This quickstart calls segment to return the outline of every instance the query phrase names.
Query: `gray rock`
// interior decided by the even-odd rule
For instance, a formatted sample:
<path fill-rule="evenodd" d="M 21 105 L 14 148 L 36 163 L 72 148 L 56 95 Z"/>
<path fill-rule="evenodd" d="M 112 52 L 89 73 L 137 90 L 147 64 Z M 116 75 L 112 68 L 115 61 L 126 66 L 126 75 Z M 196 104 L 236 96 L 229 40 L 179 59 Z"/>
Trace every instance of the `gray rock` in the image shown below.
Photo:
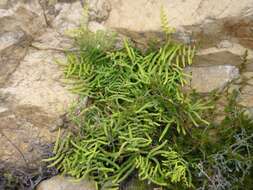
<path fill-rule="evenodd" d="M 7 6 L 8 2 L 8 0 L 0 0 L 0 8 L 3 7 Z"/>
<path fill-rule="evenodd" d="M 80 1 L 75 1 L 77 2 L 69 3 L 57 3 L 55 6 L 56 12 L 58 12 L 57 16 L 56 16 L 52 22 L 52 26 L 56 31 L 61 33 L 63 35 L 67 30 L 74 29 L 78 27 L 82 24 L 82 25 L 86 25 L 87 20 L 86 19 L 83 13 L 84 13 L 84 10 Z"/>
<path fill-rule="evenodd" d="M 2 113 L 8 111 L 8 108 L 6 107 L 1 107 L 0 105 L 0 113 Z"/>
<path fill-rule="evenodd" d="M 89 22 L 88 27 L 88 29 L 92 32 L 102 31 L 106 31 L 106 27 L 103 25 L 97 22 L 92 21 L 94 22 Z"/>
<path fill-rule="evenodd" d="M 217 48 L 229 48 L 233 47 L 233 43 L 227 40 L 224 40 L 220 42 L 217 46 Z"/>
<path fill-rule="evenodd" d="M 4 85 L 4 83 L 8 81 L 10 75 L 14 72 L 25 55 L 32 39 L 34 37 L 43 31 L 44 26 L 44 21 L 42 17 L 40 17 L 40 11 L 34 7 L 36 7 L 34 1 L 29 4 L 24 4 L 21 0 L 21 2 L 8 1 L 6 5 L 5 9 L 0 9 L 0 68 L 1 66 L 0 73 L 0 87 Z"/>
<path fill-rule="evenodd" d="M 238 101 L 239 104 L 246 107 L 251 109 L 251 112 L 249 113 L 252 113 L 253 105 L 253 72 L 245 72 L 243 73 L 242 74 L 241 80 L 240 91 Z"/>
<path fill-rule="evenodd" d="M 90 21 L 94 21 L 101 22 L 106 20 L 109 16 L 111 8 L 111 4 L 110 1 L 106 0 L 90 0 L 88 1 L 89 9 L 89 19 Z"/>
<path fill-rule="evenodd" d="M 72 46 L 72 41 L 62 34 L 64 26 L 69 29 L 78 26 L 80 22 L 82 9 L 80 5 L 80 1 L 66 4 L 64 3 L 58 3 L 54 6 L 63 7 L 59 10 L 59 14 L 53 15 L 52 19 L 54 24 L 51 28 L 47 25 L 44 13 L 48 13 L 37 3 L 40 1 L 14 0 L 10 0 L 4 5 L 4 9 L 0 9 L 0 111 L 0 129 L 3 135 L 0 138 L 0 158 L 1 162 L 12 165 L 17 168 L 28 167 L 37 167 L 41 165 L 41 160 L 45 152 L 44 144 L 51 144 L 56 140 L 57 132 L 50 132 L 51 126 L 57 123 L 59 117 L 66 112 L 66 109 L 74 97 L 62 84 L 59 80 L 63 77 L 59 67 L 55 63 L 56 58 L 64 61 L 64 50 Z"/>
<path fill-rule="evenodd" d="M 123 28 L 134 31 L 160 31 L 160 15 L 161 7 L 163 6 L 165 11 L 168 15 L 169 21 L 172 26 L 180 26 L 193 25 L 201 23 L 206 20 L 206 23 L 214 22 L 218 19 L 235 16 L 245 16 L 244 13 L 246 7 L 249 11 L 253 7 L 252 0 L 244 0 L 240 2 L 240 6 L 238 6 L 238 2 L 232 2 L 229 0 L 223 0 L 218 3 L 212 0 L 205 0 L 187 1 L 183 0 L 173 1 L 162 0 L 158 1 L 142 0 L 135 1 L 137 0 L 120 1 L 116 0 L 107 0 L 111 5 L 111 11 L 108 19 L 106 22 L 107 26 L 114 27 Z M 100 1 L 104 3 L 104 0 Z"/>
<path fill-rule="evenodd" d="M 6 48 L 16 44 L 20 42 L 22 39 L 23 38 L 25 37 L 25 33 L 21 31 L 13 31 L 9 32 L 6 32 L 0 35 L 0 51 Z"/>
<path fill-rule="evenodd" d="M 39 107 L 43 110 L 49 114 L 52 114 L 56 116 L 59 116 L 65 112 L 65 110 L 71 101 L 74 96 L 61 84 L 60 79 L 62 74 L 57 64 L 53 63 L 55 59 L 63 59 L 63 54 L 61 53 L 48 50 L 49 51 L 40 51 L 30 48 L 27 53 L 23 60 L 20 62 L 19 66 L 15 71 L 9 78 L 9 82 L 5 84 L 6 87 L 2 89 L 3 92 L 8 93 L 21 105 L 31 105 Z"/>
<path fill-rule="evenodd" d="M 55 116 L 50 116 L 39 108 L 32 106 L 18 106 L 17 103 L 12 102 L 12 105 L 5 102 L 5 108 L 8 109 L 3 112 L 0 112 L 0 124 L 1 134 L 5 135 L 0 137 L 0 158 L 1 162 L 6 163 L 13 165 L 17 168 L 24 167 L 38 167 L 41 163 L 42 155 L 47 151 L 42 148 L 44 144 L 48 144 L 54 142 L 58 132 L 52 133 L 51 134 L 49 130 L 50 124 L 54 123 Z M 31 152 L 31 147 L 33 147 L 33 151 Z"/>
<path fill-rule="evenodd" d="M 201 93 L 207 93 L 212 91 L 213 90 L 222 88 L 229 82 L 239 77 L 239 71 L 235 66 L 227 65 L 220 65 L 216 66 L 198 67 L 189 67 L 185 69 L 188 74 L 192 74 L 192 77 L 190 81 L 190 84 L 192 88 Z"/>
<path fill-rule="evenodd" d="M 130 0 L 126 1 L 112 0 L 107 0 L 106 2 L 111 8 L 97 8 L 106 1 L 105 0 L 90 0 L 90 20 L 100 22 L 108 28 L 117 30 L 119 32 L 132 38 L 138 42 L 140 38 L 136 35 L 132 35 L 134 31 L 141 35 L 145 35 L 146 37 L 145 41 L 152 39 L 154 33 L 156 38 L 161 38 L 161 20 L 160 15 L 162 6 L 168 16 L 169 25 L 179 31 L 188 31 L 185 33 L 175 33 L 175 38 L 187 43 L 192 42 L 196 42 L 205 48 L 219 45 L 219 47 L 226 48 L 230 47 L 232 45 L 223 40 L 231 39 L 233 41 L 238 42 L 248 48 L 253 48 L 253 37 L 252 33 L 253 19 L 252 14 L 253 4 L 253 0 L 243 0 L 238 3 L 237 1 L 223 0 L 218 3 L 212 0 L 200 0 L 190 1 L 182 0 L 174 1 L 162 0 L 158 1 L 150 0 Z"/>
<path fill-rule="evenodd" d="M 237 66 L 239 67 L 242 62 L 242 60 L 240 56 L 229 52 L 230 51 L 219 51 L 221 52 L 210 53 L 206 54 L 198 55 L 194 58 L 194 66 L 206 66 L 223 65 L 230 65 Z"/>
<path fill-rule="evenodd" d="M 32 39 L 27 36 L 23 36 L 25 37 L 19 40 L 22 40 L 18 42 L 18 40 L 12 39 L 12 43 L 18 43 L 12 46 L 10 42 L 7 48 L 5 44 L 5 49 L 3 49 L 0 53 L 0 88 L 8 81 L 11 75 L 16 69 L 19 65 L 20 61 L 25 57 L 29 44 L 31 40 Z"/>
<path fill-rule="evenodd" d="M 45 20 L 43 16 L 42 15 L 42 11 L 37 3 L 34 3 L 38 1 L 34 1 L 29 4 L 27 4 L 20 2 L 15 3 L 13 6 L 8 9 L 0 9 L 0 34 L 8 31 L 9 32 L 14 32 L 18 30 L 18 31 L 22 31 L 26 33 L 27 35 L 34 36 L 38 35 L 42 33 L 46 26 Z"/>
<path fill-rule="evenodd" d="M 83 180 L 79 182 L 75 182 L 73 178 L 60 176 L 56 176 L 48 180 L 46 180 L 41 182 L 36 189 L 37 190 L 96 190 L 96 186 L 94 182 L 92 181 L 87 180 Z"/>
<path fill-rule="evenodd" d="M 47 28 L 45 32 L 41 35 L 34 39 L 32 43 L 32 46 L 40 50 L 53 50 L 58 51 L 58 54 L 62 54 L 65 50 L 70 49 L 73 45 L 73 40 L 58 32 L 57 31 L 56 29 L 48 28 Z M 57 54 L 57 52 L 54 53 Z"/>
<path fill-rule="evenodd" d="M 239 101 L 238 101 L 240 105 L 250 108 L 253 108 L 253 85 L 248 85 L 244 86 L 241 90 L 240 97 L 239 96 Z"/>

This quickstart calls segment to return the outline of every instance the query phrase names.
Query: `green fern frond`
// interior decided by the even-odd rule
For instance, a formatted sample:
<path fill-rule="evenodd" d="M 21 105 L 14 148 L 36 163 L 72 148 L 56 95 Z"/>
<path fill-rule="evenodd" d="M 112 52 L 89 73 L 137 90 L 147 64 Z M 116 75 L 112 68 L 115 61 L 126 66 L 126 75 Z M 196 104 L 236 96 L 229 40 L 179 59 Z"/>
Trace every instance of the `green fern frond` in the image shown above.
<path fill-rule="evenodd" d="M 172 33 L 173 34 L 175 31 L 175 29 L 169 26 L 169 22 L 168 17 L 165 11 L 164 7 L 161 7 L 160 15 L 161 25 L 163 32 L 165 33 L 167 37 L 170 37 Z"/>

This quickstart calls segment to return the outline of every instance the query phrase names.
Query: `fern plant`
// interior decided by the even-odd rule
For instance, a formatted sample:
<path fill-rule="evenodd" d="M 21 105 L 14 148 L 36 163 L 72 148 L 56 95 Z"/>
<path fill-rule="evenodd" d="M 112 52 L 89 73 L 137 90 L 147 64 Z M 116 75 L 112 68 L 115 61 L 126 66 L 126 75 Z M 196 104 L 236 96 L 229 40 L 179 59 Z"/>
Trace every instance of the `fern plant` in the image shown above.
<path fill-rule="evenodd" d="M 92 33 L 82 28 L 75 30 L 71 36 L 75 38 L 78 51 L 67 53 L 67 63 L 61 65 L 71 91 L 80 97 L 76 104 L 71 107 L 69 116 L 72 121 L 80 130 L 63 137 L 59 134 L 54 149 L 54 156 L 45 160 L 50 163 L 49 167 L 54 166 L 61 172 L 79 179 L 90 177 L 96 181 L 99 188 L 103 186 L 104 189 L 118 189 L 120 185 L 134 174 L 138 174 L 139 180 L 145 180 L 167 189 L 220 189 L 238 187 L 238 180 L 241 184 L 252 168 L 253 159 L 250 152 L 253 146 L 252 121 L 245 117 L 233 102 L 229 103 L 228 115 L 220 125 L 211 125 L 203 118 L 212 107 L 207 100 L 195 92 L 183 90 L 189 77 L 184 71 L 184 67 L 192 64 L 196 48 L 175 42 L 170 37 L 173 30 L 168 24 L 168 19 L 163 9 L 161 15 L 162 27 L 167 37 L 167 41 L 158 48 L 151 51 L 143 52 L 133 46 L 125 39 L 123 49 L 114 49 L 115 37 L 105 32 Z M 213 131 L 218 134 L 214 141 L 212 135 Z M 217 181 L 217 170 L 221 180 Z"/>
<path fill-rule="evenodd" d="M 112 38 L 106 33 L 98 33 L 94 34 L 84 30 L 80 30 L 77 36 L 76 41 L 80 49 L 77 53 L 69 53 L 67 62 L 63 67 L 66 78 L 72 81 L 71 91 L 79 95 L 81 103 L 85 97 L 89 97 L 89 105 L 85 107 L 74 107 L 70 115 L 75 124 L 80 127 L 80 133 L 76 135 L 70 135 L 58 141 L 55 148 L 55 156 L 46 160 L 52 162 L 49 166 L 55 166 L 63 173 L 79 178 L 88 176 L 97 181 L 99 186 L 106 184 L 110 181 L 111 187 L 116 187 L 136 171 L 140 180 L 148 180 L 160 186 L 171 187 L 177 185 L 188 187 L 192 187 L 191 175 L 189 164 L 180 153 L 173 149 L 174 139 L 180 136 L 190 133 L 191 129 L 200 125 L 208 125 L 208 122 L 201 118 L 201 113 L 209 107 L 200 99 L 193 99 L 190 94 L 183 93 L 182 88 L 186 83 L 188 76 L 183 71 L 184 67 L 191 64 L 195 53 L 194 48 L 170 41 L 166 42 L 156 51 L 144 53 L 133 47 L 125 39 L 123 49 L 114 51 Z"/>

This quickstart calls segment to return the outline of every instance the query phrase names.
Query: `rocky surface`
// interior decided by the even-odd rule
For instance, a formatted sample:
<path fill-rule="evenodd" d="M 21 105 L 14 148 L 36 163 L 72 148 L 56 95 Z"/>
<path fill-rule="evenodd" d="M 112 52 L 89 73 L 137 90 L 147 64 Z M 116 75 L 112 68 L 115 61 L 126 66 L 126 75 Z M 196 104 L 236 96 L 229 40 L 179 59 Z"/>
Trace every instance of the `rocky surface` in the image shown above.
<path fill-rule="evenodd" d="M 55 176 L 48 180 L 46 180 L 40 183 L 36 189 L 37 190 L 96 190 L 96 186 L 95 183 L 88 180 L 76 181 L 74 181 L 74 179 L 69 177 L 59 176 Z"/>
<path fill-rule="evenodd" d="M 187 1 L 183 0 L 173 1 L 162 0 L 158 2 L 154 0 L 138 0 L 140 1 L 130 0 L 126 1 L 120 0 L 109 0 L 111 6 L 111 10 L 109 18 L 105 22 L 107 26 L 111 27 L 124 28 L 134 31 L 153 31 L 160 30 L 160 11 L 162 6 L 168 15 L 171 26 L 189 26 L 197 24 L 204 24 L 208 22 L 210 23 L 215 20 L 230 17 L 245 17 L 250 16 L 253 7 L 252 0 L 244 0 L 240 1 L 240 5 L 237 1 L 227 0 L 222 0 L 218 2 L 211 0 L 203 0 Z"/>
<path fill-rule="evenodd" d="M 73 95 L 69 93 L 60 81 L 62 77 L 62 72 L 55 63 L 56 59 L 64 60 L 64 50 L 72 46 L 72 41 L 64 35 L 64 30 L 75 28 L 79 26 L 81 21 L 83 10 L 81 2 L 61 2 L 51 5 L 44 1 L 1 1 L 0 14 L 0 81 L 0 155 L 1 163 L 22 167 L 35 168 L 39 166 L 44 153 L 48 151 L 48 145 L 52 144 L 55 140 L 56 133 L 54 129 L 59 124 L 59 120 L 65 112 L 70 102 L 74 99 Z"/>
<path fill-rule="evenodd" d="M 126 34 L 134 38 L 138 41 L 144 40 L 145 41 L 149 38 L 156 35 L 158 38 L 161 33 L 161 24 L 160 19 L 161 7 L 163 7 L 169 19 L 169 24 L 177 29 L 177 38 L 190 43 L 192 40 L 200 42 L 202 46 L 210 46 L 222 40 L 230 40 L 241 43 L 248 47 L 253 47 L 252 24 L 252 20 L 253 0 L 243 0 L 238 3 L 237 1 L 229 0 L 222 0 L 218 2 L 211 0 L 202 0 L 188 1 L 182 0 L 174 1 L 160 0 L 162 1 L 146 0 L 137 0 L 139 1 L 131 0 L 127 1 L 119 0 L 108 0 L 111 6 L 110 14 L 107 20 L 104 21 L 104 25 L 110 28 L 113 28 Z"/>
<path fill-rule="evenodd" d="M 9 164 L 18 168 L 22 167 L 35 168 L 39 166 L 43 156 L 55 139 L 57 128 L 64 123 L 62 119 L 69 104 L 75 97 L 69 93 L 60 81 L 62 74 L 60 69 L 55 63 L 56 59 L 64 60 L 64 50 L 72 47 L 72 40 L 65 35 L 67 31 L 86 23 L 91 31 L 104 30 L 115 30 L 121 34 L 131 38 L 138 44 L 146 45 L 149 39 L 156 38 L 163 39 L 160 23 L 160 13 L 162 5 L 169 18 L 169 24 L 176 29 L 174 39 L 187 43 L 195 43 L 199 49 L 193 66 L 187 70 L 193 74 L 191 84 L 197 91 L 206 93 L 212 90 L 221 88 L 231 80 L 240 77 L 240 82 L 235 86 L 240 92 L 239 102 L 252 110 L 253 106 L 253 6 L 253 0 L 241 0 L 240 2 L 231 0 L 220 0 L 218 4 L 215 0 L 200 0 L 190 1 L 182 0 L 172 1 L 162 0 L 158 1 L 152 0 L 87 0 L 0 0 L 0 161 L 0 165 Z M 48 185 L 55 184 L 54 188 L 60 188 L 57 184 L 67 180 L 57 177 L 44 183 Z M 89 12 L 89 20 L 83 16 L 83 6 L 88 4 Z M 247 64 L 242 65 L 243 61 L 242 56 L 248 48 Z M 45 185 L 39 187 L 45 189 Z"/>
<path fill-rule="evenodd" d="M 190 86 L 198 92 L 203 93 L 207 93 L 213 91 L 211 90 L 221 89 L 225 87 L 228 83 L 235 79 L 239 78 L 239 70 L 235 66 L 227 65 L 215 65 L 217 66 L 197 67 L 192 67 L 186 68 L 186 72 L 192 76 L 189 82 L 190 82 Z"/>
<path fill-rule="evenodd" d="M 242 74 L 242 79 L 243 83 L 241 84 L 240 89 L 241 94 L 240 96 L 239 103 L 244 106 L 249 107 L 253 110 L 253 71 L 249 71 Z M 252 115 L 253 117 L 253 114 Z"/>

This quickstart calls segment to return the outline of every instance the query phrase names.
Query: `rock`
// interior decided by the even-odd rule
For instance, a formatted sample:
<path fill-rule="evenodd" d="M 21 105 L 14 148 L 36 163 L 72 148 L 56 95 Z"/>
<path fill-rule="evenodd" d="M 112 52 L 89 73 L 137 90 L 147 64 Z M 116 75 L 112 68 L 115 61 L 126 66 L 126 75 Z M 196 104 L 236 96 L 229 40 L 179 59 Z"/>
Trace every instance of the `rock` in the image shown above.
<path fill-rule="evenodd" d="M 73 40 L 69 38 L 67 38 L 56 31 L 55 29 L 47 28 L 45 32 L 41 35 L 34 39 L 31 45 L 35 48 L 39 50 L 52 50 L 57 52 L 58 50 L 58 53 L 63 54 L 64 51 L 71 48 L 73 45 Z"/>
<path fill-rule="evenodd" d="M 252 72 L 249 71 L 247 72 L 242 73 L 242 77 L 246 80 L 252 79 L 253 77 L 253 72 L 251 71 Z"/>
<path fill-rule="evenodd" d="M 245 16 L 245 9 L 250 10 L 252 9 L 252 0 L 242 0 L 239 6 L 237 2 L 232 2 L 229 0 L 221 0 L 218 4 L 212 0 L 208 0 L 186 1 L 182 0 L 169 2 L 166 0 L 157 1 L 141 0 L 136 1 L 136 0 L 123 1 L 113 0 L 109 0 L 111 6 L 111 10 L 110 15 L 106 23 L 107 26 L 112 27 L 123 28 L 134 31 L 148 31 L 152 30 L 155 31 L 160 30 L 160 15 L 161 7 L 163 6 L 169 19 L 170 25 L 175 26 L 181 26 L 192 25 L 202 23 L 206 20 L 206 22 L 209 20 L 221 19 L 226 17 L 239 16 Z M 247 13 L 250 14 L 250 11 Z"/>
<path fill-rule="evenodd" d="M 11 0 L 0 6 L 0 90 L 0 157 L 1 165 L 11 165 L 16 169 L 25 167 L 31 169 L 38 168 L 41 164 L 41 159 L 48 156 L 50 146 L 56 139 L 57 131 L 52 131 L 52 126 L 59 125 L 59 117 L 65 113 L 69 103 L 75 98 L 64 86 L 60 81 L 62 77 L 62 72 L 59 67 L 55 62 L 56 59 L 65 59 L 64 50 L 72 47 L 72 39 L 68 38 L 61 33 L 66 28 L 70 29 L 80 25 L 82 7 L 79 1 L 66 3 L 60 2 L 53 5 L 43 7 L 44 5 L 37 3 L 42 1 Z M 51 14 L 49 8 L 55 9 L 55 7 L 59 9 Z M 52 22 L 52 27 L 48 25 L 47 21 Z M 62 129 L 63 132 L 68 129 Z"/>
<path fill-rule="evenodd" d="M 244 55 L 246 50 L 248 51 L 248 55 L 247 60 L 248 58 L 247 65 L 247 66 L 252 63 L 252 67 L 253 65 L 253 50 L 247 48 L 237 43 L 233 43 L 233 46 L 229 48 L 222 48 L 212 47 L 200 49 L 198 49 L 197 54 L 198 55 L 217 54 L 215 53 L 227 52 L 235 55 L 241 57 Z M 240 62 L 242 62 L 241 60 Z"/>
<path fill-rule="evenodd" d="M 253 23 L 252 10 L 253 8 L 248 6 L 249 7 L 245 7 L 244 14 L 247 15 L 251 15 L 245 18 L 244 17 L 240 17 L 237 19 L 233 19 L 229 20 L 224 23 L 224 27 L 227 33 L 230 33 L 232 37 L 235 37 L 240 43 L 241 44 L 248 48 L 249 48 L 253 49 Z M 253 4 L 253 1 L 251 1 L 251 4 Z"/>
<path fill-rule="evenodd" d="M 0 51 L 4 50 L 4 49 L 19 43 L 25 36 L 25 33 L 22 31 L 13 31 L 9 32 L 6 32 L 2 34 L 1 33 L 0 40 Z"/>
<path fill-rule="evenodd" d="M 0 107 L 0 113 L 2 113 L 8 111 L 8 108 L 4 107 Z"/>
<path fill-rule="evenodd" d="M 242 73 L 241 76 L 241 80 L 240 85 L 238 102 L 239 104 L 248 108 L 253 108 L 253 70 L 247 69 L 247 66 L 246 69 L 244 69 L 248 71 Z"/>
<path fill-rule="evenodd" d="M 59 59 L 63 58 L 63 54 L 59 54 L 49 50 L 47 51 L 40 51 L 30 48 L 27 54 L 21 62 L 19 66 L 11 76 L 8 83 L 6 84 L 6 88 L 2 88 L 2 92 L 7 93 L 14 97 L 17 102 L 22 105 L 31 105 L 40 107 L 43 110 L 49 113 L 58 115 L 64 113 L 71 99 L 71 95 L 63 85 L 59 81 L 62 74 L 58 66 L 54 63 L 55 59 Z"/>
<path fill-rule="evenodd" d="M 242 74 L 242 84 L 240 89 L 240 93 L 239 100 L 238 99 L 239 104 L 248 108 L 253 108 L 253 72 L 245 72 L 243 73 Z"/>
<path fill-rule="evenodd" d="M 40 16 L 34 7 L 36 5 L 32 2 L 29 6 L 21 2 L 14 3 L 13 1 L 8 1 L 6 5 L 7 9 L 0 9 L 0 44 L 1 42 L 0 49 L 0 88 L 7 81 L 9 77 L 15 70 L 18 66 L 20 62 L 24 57 L 31 42 L 33 37 L 44 31 L 43 30 L 44 26 L 44 20 Z M 38 24 L 41 27 L 37 27 Z"/>
<path fill-rule="evenodd" d="M 192 44 L 196 43 L 194 39 L 191 36 L 191 31 L 188 31 L 186 30 L 182 27 L 177 27 L 176 31 L 172 36 L 172 38 L 185 44 Z"/>
<path fill-rule="evenodd" d="M 89 11 L 89 19 L 90 21 L 94 21 L 101 22 L 106 20 L 109 16 L 111 8 L 111 4 L 110 1 L 106 0 L 90 0 L 88 1 Z M 112 3 L 114 3 L 113 1 Z"/>
<path fill-rule="evenodd" d="M 0 0 L 0 8 L 3 8 L 7 6 L 8 2 L 8 0 Z"/>
<path fill-rule="evenodd" d="M 194 59 L 193 67 L 186 69 L 188 73 L 192 72 L 192 79 L 191 84 L 193 88 L 200 92 L 206 93 L 216 89 L 222 88 L 229 82 L 235 79 L 240 77 L 239 73 L 239 69 L 241 65 L 242 61 L 241 56 L 232 53 L 228 51 L 217 51 L 219 52 L 199 54 Z M 230 90 L 239 88 L 238 85 L 234 85 Z"/>
<path fill-rule="evenodd" d="M 1 51 L 0 52 L 0 88 L 7 82 L 11 74 L 15 71 L 19 64 L 21 60 L 25 57 L 28 47 L 29 44 L 31 40 L 32 39 L 27 36 L 26 36 L 22 39 L 20 39 L 18 44 L 8 47 L 7 47 Z"/>
<path fill-rule="evenodd" d="M 212 91 L 213 90 L 222 88 L 229 82 L 239 77 L 239 71 L 235 66 L 227 65 L 220 65 L 216 66 L 198 67 L 190 67 L 186 68 L 186 72 L 190 74 L 192 74 L 192 76 L 190 84 L 193 89 L 196 89 L 197 92 L 203 93 L 207 93 Z"/>
<path fill-rule="evenodd" d="M 223 65 L 230 65 L 237 66 L 239 67 L 242 62 L 241 56 L 230 53 L 232 52 L 226 51 L 219 51 L 219 52 L 203 54 L 199 54 L 195 57 L 194 62 L 194 66 L 206 66 Z"/>
<path fill-rule="evenodd" d="M 85 25 L 87 21 L 86 20 L 84 13 L 84 10 L 80 1 L 75 1 L 77 2 L 69 3 L 57 3 L 55 6 L 56 12 L 58 12 L 58 14 L 54 19 L 52 22 L 52 27 L 62 34 L 64 34 L 67 30 L 74 29 L 78 27 L 82 24 Z"/>
<path fill-rule="evenodd" d="M 233 47 L 233 43 L 227 40 L 224 40 L 220 42 L 217 46 L 219 48 L 229 48 Z"/>
<path fill-rule="evenodd" d="M 131 180 L 127 180 L 122 186 L 121 189 L 124 190 L 155 190 L 157 185 L 152 184 L 146 180 L 144 181 L 139 180 L 137 175 L 135 174 L 129 179 Z M 101 190 L 105 190 L 107 189 L 103 189 Z"/>
<path fill-rule="evenodd" d="M 45 149 L 44 145 L 54 142 L 58 132 L 52 133 L 48 130 L 50 126 L 55 120 L 55 116 L 50 115 L 46 112 L 43 111 L 38 107 L 33 106 L 17 105 L 14 102 L 13 105 L 8 105 L 8 103 L 5 103 L 6 109 L 4 112 L 0 112 L 0 137 L 0 158 L 1 162 L 0 165 L 5 164 L 15 165 L 15 168 L 34 168 L 38 167 L 41 163 L 41 159 L 47 155 L 48 149 Z"/>
<path fill-rule="evenodd" d="M 249 60 L 248 60 L 246 65 L 245 66 L 245 71 L 253 72 L 253 59 Z"/>
<path fill-rule="evenodd" d="M 241 93 L 239 99 L 239 101 L 238 101 L 240 105 L 247 107 L 251 107 L 252 109 L 253 105 L 253 86 L 251 85 L 246 85 L 246 86 L 242 88 Z"/>
<path fill-rule="evenodd" d="M 176 33 L 174 37 L 185 43 L 193 42 L 200 43 L 203 48 L 211 47 L 215 46 L 221 48 L 230 48 L 231 46 L 228 41 L 239 43 L 247 48 L 253 49 L 252 25 L 253 21 L 253 0 L 243 0 L 239 3 L 236 1 L 226 0 L 222 0 L 218 3 L 212 0 L 205 0 L 187 1 L 183 0 L 173 1 L 162 0 L 158 1 L 150 0 L 130 0 L 126 1 L 118 0 L 108 0 L 107 3 L 110 4 L 110 9 L 102 8 L 104 9 L 94 8 L 91 9 L 90 20 L 99 22 L 103 24 L 109 29 L 113 29 L 133 39 L 137 42 L 147 41 L 153 38 L 153 37 L 161 39 L 162 34 L 160 14 L 162 6 L 168 16 L 170 26 L 176 28 Z M 96 7 L 96 5 L 102 4 L 105 0 L 91 0 L 91 7 Z M 106 10 L 110 11 L 106 20 L 100 18 Z M 140 36 L 145 39 L 140 41 Z"/>
<path fill-rule="evenodd" d="M 92 181 L 87 180 L 83 180 L 79 182 L 75 182 L 73 178 L 60 176 L 56 176 L 49 179 L 41 182 L 36 189 L 37 190 L 96 190 L 96 186 L 94 182 Z"/>
<path fill-rule="evenodd" d="M 89 22 L 88 27 L 88 29 L 92 32 L 102 31 L 106 31 L 106 30 L 105 26 L 97 22 Z"/>
<path fill-rule="evenodd" d="M 46 26 L 45 18 L 41 15 L 43 14 L 36 0 L 32 2 L 33 3 L 27 4 L 21 2 L 13 3 L 13 7 L 12 5 L 11 8 L 7 9 L 0 9 L 0 34 L 7 31 L 16 31 L 17 29 L 22 31 L 28 35 L 33 36 L 34 36 L 38 35 L 42 33 Z"/>
<path fill-rule="evenodd" d="M 18 168 L 26 167 L 31 168 L 36 168 L 41 165 L 41 159 L 48 156 L 48 151 L 56 138 L 57 130 L 60 126 L 65 133 L 68 122 L 60 117 L 65 114 L 68 105 L 75 97 L 67 91 L 65 87 L 60 81 L 62 74 L 60 67 L 54 64 L 55 59 L 65 59 L 64 50 L 72 47 L 72 39 L 65 35 L 66 31 L 81 26 L 86 26 L 88 21 L 84 14 L 83 1 L 75 0 L 45 0 L 34 1 L 30 0 L 0 0 L 0 122 L 0 167 L 7 163 Z M 218 2 L 211 0 L 202 0 L 188 1 L 184 0 L 172 1 L 162 0 L 158 1 L 152 0 L 89 0 L 89 21 L 88 28 L 94 32 L 98 30 L 116 30 L 122 34 L 133 38 L 136 43 L 147 44 L 148 40 L 155 38 L 164 39 L 160 25 L 160 9 L 162 5 L 168 17 L 170 26 L 177 28 L 173 38 L 187 44 L 200 43 L 202 48 L 198 53 L 193 67 L 186 69 L 188 73 L 192 72 L 193 76 L 191 84 L 197 91 L 206 93 L 218 88 L 222 88 L 230 81 L 240 76 L 237 67 L 241 66 L 241 58 L 246 48 L 249 49 L 248 62 L 244 69 L 243 77 L 247 79 L 247 83 L 244 87 L 236 85 L 235 88 L 241 90 L 240 103 L 248 107 L 253 107 L 252 96 L 253 92 L 251 74 L 253 70 L 253 35 L 252 30 L 253 24 L 253 0 L 241 0 L 240 2 L 228 0 L 222 0 Z M 95 189 L 94 183 L 86 180 L 79 183 L 74 183 L 68 180 L 69 178 L 58 176 L 43 182 L 38 186 L 38 190 L 51 189 Z"/>

